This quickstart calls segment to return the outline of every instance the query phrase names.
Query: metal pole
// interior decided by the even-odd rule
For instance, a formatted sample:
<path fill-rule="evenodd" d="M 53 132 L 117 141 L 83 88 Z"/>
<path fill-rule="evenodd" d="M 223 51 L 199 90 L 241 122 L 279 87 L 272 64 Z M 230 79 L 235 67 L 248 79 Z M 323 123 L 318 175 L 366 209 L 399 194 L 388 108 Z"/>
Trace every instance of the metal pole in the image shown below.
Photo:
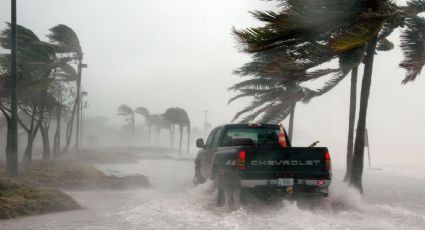
<path fill-rule="evenodd" d="M 7 152 L 7 172 L 9 176 L 16 177 L 18 176 L 18 150 L 17 119 L 17 102 L 18 104 L 17 95 L 17 31 L 16 0 L 11 0 L 11 63 L 11 118 L 10 123 L 9 138 L 10 142 L 8 143 L 9 148 Z"/>
<path fill-rule="evenodd" d="M 80 105 L 80 145 L 82 148 L 83 144 L 83 136 L 82 138 L 83 134 L 83 92 L 82 90 L 80 97 L 80 102 L 81 100 Z"/>

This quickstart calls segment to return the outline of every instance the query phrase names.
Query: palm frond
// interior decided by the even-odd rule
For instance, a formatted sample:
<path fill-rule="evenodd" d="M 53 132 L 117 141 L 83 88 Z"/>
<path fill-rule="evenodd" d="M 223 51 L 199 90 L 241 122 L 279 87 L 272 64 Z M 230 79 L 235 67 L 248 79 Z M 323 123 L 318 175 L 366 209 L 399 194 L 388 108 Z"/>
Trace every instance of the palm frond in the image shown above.
<path fill-rule="evenodd" d="M 406 2 L 407 6 L 405 7 L 403 7 L 403 11 L 409 16 L 413 16 L 423 12 L 425 11 L 425 1 L 423 0 L 410 0 Z"/>
<path fill-rule="evenodd" d="M 66 79 L 72 80 L 76 80 L 77 79 L 77 75 L 78 75 L 76 70 L 71 65 L 67 64 L 62 64 L 64 65 L 61 65 L 59 69 L 65 74 L 62 76 L 66 76 Z"/>
<path fill-rule="evenodd" d="M 394 44 L 385 38 L 380 38 L 377 45 L 376 49 L 379 51 L 389 51 L 393 49 L 394 48 Z"/>
<path fill-rule="evenodd" d="M 328 92 L 336 86 L 340 81 L 344 79 L 347 74 L 354 68 L 358 66 L 362 61 L 365 53 L 365 47 L 363 44 L 363 46 L 356 48 L 340 54 L 339 57 L 339 71 L 332 76 L 331 79 L 326 82 L 323 87 L 317 90 L 314 96 L 320 96 Z"/>
<path fill-rule="evenodd" d="M 383 20 L 378 20 L 370 22 L 371 21 L 356 23 L 350 27 L 347 31 L 344 31 L 341 35 L 337 36 L 330 41 L 329 47 L 336 52 L 344 52 L 356 48 L 363 46 L 369 42 L 374 36 L 376 36 L 382 27 L 384 22 Z"/>
<path fill-rule="evenodd" d="M 62 53 L 75 53 L 80 55 L 82 54 L 82 50 L 80 44 L 80 42 L 76 33 L 69 27 L 65 25 L 61 24 L 60 24 L 56 26 L 55 26 L 50 29 L 49 28 L 50 32 L 47 36 L 50 40 L 55 46 L 57 52 Z"/>
<path fill-rule="evenodd" d="M 248 93 L 241 93 L 229 99 L 228 104 L 230 104 L 234 101 L 241 98 L 246 97 L 253 96 L 252 94 Z"/>
<path fill-rule="evenodd" d="M 406 19 L 406 29 L 402 31 L 401 36 L 401 44 L 400 46 L 402 50 L 404 55 L 404 59 L 399 65 L 407 71 L 405 78 L 402 82 L 404 84 L 415 80 L 420 73 L 425 63 L 425 19 L 421 17 L 412 17 Z"/>
<path fill-rule="evenodd" d="M 247 88 L 256 89 L 269 89 L 278 85 L 278 81 L 274 79 L 267 78 L 263 77 L 265 78 L 253 78 L 239 82 L 228 88 L 228 90 L 238 90 Z"/>
<path fill-rule="evenodd" d="M 285 119 L 287 115 L 291 113 L 291 111 L 295 108 L 291 105 L 293 105 L 293 103 L 288 101 L 279 101 L 281 102 L 277 103 L 272 106 L 267 109 L 269 110 L 264 111 L 264 114 L 259 121 L 261 123 L 279 123 L 278 118 L 284 118 L 279 121 L 281 121 Z"/>
<path fill-rule="evenodd" d="M 141 115 L 145 117 L 145 119 L 149 117 L 150 115 L 150 113 L 148 109 L 144 107 L 137 107 L 135 110 L 136 113 Z"/>
<path fill-rule="evenodd" d="M 266 111 L 268 111 L 273 107 L 276 102 L 270 102 L 270 103 L 263 105 L 263 106 L 252 113 L 246 116 L 242 119 L 241 119 L 239 123 L 247 123 L 252 122 L 260 115 Z"/>
<path fill-rule="evenodd" d="M 130 116 L 134 114 L 134 113 L 133 109 L 129 106 L 125 104 L 121 104 L 118 108 L 118 115 L 123 116 Z"/>
<path fill-rule="evenodd" d="M 261 11 L 255 10 L 257 11 L 251 11 L 250 13 L 256 18 L 261 21 L 271 24 L 283 24 L 288 22 L 288 18 L 287 15 L 279 13 L 276 13 L 272 11 Z"/>

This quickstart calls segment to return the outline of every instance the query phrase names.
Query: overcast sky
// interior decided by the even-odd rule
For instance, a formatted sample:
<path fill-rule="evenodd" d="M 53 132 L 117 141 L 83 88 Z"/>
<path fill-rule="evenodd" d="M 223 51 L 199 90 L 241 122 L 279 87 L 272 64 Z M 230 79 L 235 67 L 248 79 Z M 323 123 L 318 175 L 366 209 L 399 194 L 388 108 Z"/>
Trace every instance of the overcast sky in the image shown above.
<path fill-rule="evenodd" d="M 229 122 L 236 111 L 244 106 L 243 101 L 227 106 L 227 101 L 234 94 L 225 90 L 239 79 L 231 74 L 233 70 L 249 60 L 249 56 L 238 52 L 237 45 L 231 34 L 232 25 L 238 28 L 259 25 L 247 11 L 258 9 L 273 9 L 275 3 L 267 3 L 257 0 L 165 0 L 159 1 L 147 0 L 18 0 L 18 23 L 32 30 L 44 40 L 49 28 L 57 24 L 66 24 L 75 30 L 79 37 L 85 54 L 83 61 L 89 65 L 83 74 L 83 88 L 88 92 L 89 107 L 87 112 L 89 116 L 101 115 L 109 118 L 112 124 L 118 126 L 122 124 L 122 118 L 116 117 L 116 107 L 123 102 L 133 107 L 142 106 L 146 107 L 153 113 L 162 113 L 167 107 L 178 106 L 187 110 L 194 126 L 202 126 L 204 109 L 209 111 L 209 119 L 213 125 Z M 425 76 L 420 76 L 417 81 L 404 86 L 400 84 L 405 71 L 397 67 L 402 54 L 397 45 L 394 51 L 378 54 L 376 58 L 370 98 L 367 124 L 371 143 L 372 160 L 378 164 L 409 164 L 419 166 L 425 165 L 425 149 L 423 132 L 425 128 Z M 337 163 L 344 163 L 348 119 L 349 79 L 347 78 L 331 92 L 317 99 L 313 99 L 308 105 L 298 105 L 296 111 L 294 143 L 300 145 L 306 145 L 316 140 L 329 147 Z M 9 0 L 0 0 L 0 27 L 4 29 L 4 22 L 10 20 Z M 398 45 L 398 32 L 389 38 Z"/>

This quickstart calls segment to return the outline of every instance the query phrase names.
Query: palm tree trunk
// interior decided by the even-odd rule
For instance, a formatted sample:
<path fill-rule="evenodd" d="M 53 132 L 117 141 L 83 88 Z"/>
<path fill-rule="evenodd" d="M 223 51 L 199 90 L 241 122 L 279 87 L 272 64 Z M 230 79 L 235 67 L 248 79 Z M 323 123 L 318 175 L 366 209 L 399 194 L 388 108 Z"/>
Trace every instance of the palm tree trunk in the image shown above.
<path fill-rule="evenodd" d="M 172 128 L 171 126 L 172 130 L 171 133 L 171 148 L 175 147 L 174 146 L 174 142 L 175 132 L 175 124 L 172 124 Z"/>
<path fill-rule="evenodd" d="M 293 108 L 290 115 L 289 122 L 289 127 L 288 136 L 291 143 L 292 141 L 293 133 L 294 119 L 294 115 L 296 103 L 294 103 L 293 106 Z"/>
<path fill-rule="evenodd" d="M 149 145 L 151 145 L 151 127 L 152 129 L 151 124 L 149 124 L 148 127 L 148 132 L 149 138 L 148 136 Z"/>
<path fill-rule="evenodd" d="M 155 140 L 155 145 L 158 146 L 159 145 L 160 131 L 160 127 L 158 124 L 155 129 L 156 129 Z"/>
<path fill-rule="evenodd" d="M 134 145 L 135 137 L 135 116 L 136 115 L 132 114 L 131 126 L 131 130 L 132 134 L 131 132 L 132 138 L 132 145 Z"/>
<path fill-rule="evenodd" d="M 56 122 L 57 120 L 55 135 L 54 134 L 54 138 L 53 155 L 54 153 L 53 157 L 57 157 L 59 155 L 60 147 L 60 141 L 61 123 L 61 104 L 59 103 L 57 110 L 57 115 Z"/>
<path fill-rule="evenodd" d="M 161 144 L 160 140 L 161 128 L 162 127 L 158 126 L 157 139 L 157 143 L 159 147 Z"/>
<path fill-rule="evenodd" d="M 23 163 L 27 165 L 31 163 L 32 159 L 32 155 L 33 143 L 35 138 L 33 138 L 32 134 L 28 134 L 27 137 L 27 145 L 25 149 L 23 160 Z"/>
<path fill-rule="evenodd" d="M 7 172 L 10 176 L 11 175 L 10 173 L 16 170 L 17 173 L 17 165 L 15 166 L 13 159 L 12 161 L 13 156 L 11 156 L 12 154 L 11 145 L 11 141 L 12 137 L 11 132 L 12 127 L 11 126 L 11 119 L 10 115 L 7 114 L 6 110 L 1 107 L 0 106 L 0 110 L 3 114 L 6 120 L 7 124 L 6 151 L 6 156 Z"/>
<path fill-rule="evenodd" d="M 189 153 L 190 145 L 190 137 L 191 135 L 190 136 L 191 132 L 190 128 L 191 130 L 190 125 L 189 123 L 187 126 L 187 153 Z"/>
<path fill-rule="evenodd" d="M 64 148 L 62 152 L 66 152 L 68 149 L 71 142 L 73 129 L 73 123 L 75 115 L 76 109 L 76 103 L 74 103 L 72 111 L 71 118 L 67 125 L 66 134 L 66 143 Z"/>
<path fill-rule="evenodd" d="M 173 144 L 172 135 L 172 124 L 169 128 L 170 140 L 170 147 L 171 149 Z"/>
<path fill-rule="evenodd" d="M 172 134 L 173 130 L 172 123 L 169 128 L 170 141 L 169 142 L 169 148 L 172 148 L 173 144 Z"/>
<path fill-rule="evenodd" d="M 36 106 L 34 105 L 32 112 L 31 123 L 30 127 L 25 128 L 22 122 L 21 125 L 27 132 L 27 145 L 24 153 L 23 162 L 25 165 L 29 165 L 32 161 L 32 156 L 33 144 L 36 137 L 39 129 L 42 123 L 44 105 L 39 108 L 38 116 L 38 120 L 34 127 L 34 123 L 36 115 Z"/>
<path fill-rule="evenodd" d="M 349 184 L 363 193 L 362 178 L 363 171 L 364 153 L 364 139 L 366 124 L 368 102 L 370 91 L 374 57 L 377 43 L 377 36 L 368 44 L 367 53 L 365 59 L 365 63 L 361 90 L 360 101 L 359 116 L 357 124 L 357 129 L 355 141 L 353 158 L 352 161 L 350 182 Z"/>
<path fill-rule="evenodd" d="M 179 154 L 181 154 L 182 141 L 183 137 L 183 126 L 181 125 L 179 125 L 180 136 L 179 143 Z"/>
<path fill-rule="evenodd" d="M 41 125 L 40 128 L 41 135 L 42 139 L 43 147 L 43 152 L 42 156 L 43 160 L 50 159 L 51 154 L 50 147 L 49 135 L 48 133 L 49 127 L 47 126 Z"/>
<path fill-rule="evenodd" d="M 29 165 L 32 161 L 32 156 L 33 144 L 38 132 L 39 126 L 37 125 L 33 131 L 28 132 L 27 139 L 27 145 L 25 149 L 23 160 L 24 164 Z"/>
<path fill-rule="evenodd" d="M 344 178 L 344 182 L 348 182 L 349 179 L 351 174 L 351 168 L 353 153 L 354 131 L 355 120 L 356 106 L 357 79 L 358 71 L 358 67 L 352 69 L 351 75 L 350 100 L 349 119 L 348 136 L 347 147 L 346 168 L 346 173 Z"/>

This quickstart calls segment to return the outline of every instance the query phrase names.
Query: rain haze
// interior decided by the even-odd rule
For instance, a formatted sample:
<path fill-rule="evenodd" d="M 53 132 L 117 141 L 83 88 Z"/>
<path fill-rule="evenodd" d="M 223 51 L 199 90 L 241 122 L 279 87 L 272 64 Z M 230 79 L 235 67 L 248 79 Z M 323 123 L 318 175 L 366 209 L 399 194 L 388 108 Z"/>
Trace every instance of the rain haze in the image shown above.
<path fill-rule="evenodd" d="M 117 116 L 116 106 L 124 103 L 134 107 L 141 106 L 147 107 L 155 113 L 160 113 L 169 107 L 178 106 L 187 110 L 195 126 L 202 127 L 204 119 L 204 110 L 208 110 L 208 118 L 213 125 L 228 123 L 245 104 L 241 102 L 226 105 L 233 93 L 226 90 L 240 79 L 231 72 L 249 60 L 249 56 L 239 52 L 239 47 L 231 32 L 232 27 L 240 28 L 261 25 L 248 11 L 273 9 L 275 2 L 264 2 L 255 0 L 209 1 L 186 0 L 182 1 L 82 1 L 35 1 L 25 0 L 18 2 L 19 16 L 18 23 L 30 28 L 40 37 L 48 33 L 49 28 L 60 23 L 68 25 L 78 33 L 84 52 L 84 60 L 90 67 L 84 70 L 83 87 L 89 92 L 87 116 L 106 116 L 113 125 L 118 126 L 122 124 L 122 119 Z M 425 164 L 425 145 L 422 145 L 425 126 L 425 94 L 422 93 L 425 82 L 423 77 L 408 85 L 400 85 L 405 72 L 397 66 L 402 58 L 400 49 L 395 49 L 384 57 L 377 57 L 370 99 L 368 122 L 369 137 L 375 160 L 387 164 L 413 164 L 420 167 Z M 329 146 L 339 161 L 343 162 L 345 149 L 345 140 L 341 143 L 340 136 L 346 134 L 349 103 L 349 80 L 345 79 L 335 90 L 320 98 L 315 99 L 307 105 L 301 105 L 297 111 L 294 144 L 305 145 L 317 140 L 323 145 Z M 10 21 L 9 2 L 1 0 L 1 22 Z M 391 39 L 398 45 L 398 34 L 393 34 Z"/>
<path fill-rule="evenodd" d="M 246 107 L 253 98 L 244 98 L 228 104 L 229 99 L 238 93 L 227 89 L 244 78 L 233 74 L 235 70 L 251 60 L 251 55 L 241 52 L 242 47 L 232 32 L 232 28 L 241 29 L 265 25 L 248 12 L 255 10 L 279 10 L 278 1 L 242 0 L 165 0 L 161 1 L 147 0 L 17 0 L 17 23 L 33 31 L 41 40 L 48 41 L 49 29 L 59 24 L 68 25 L 78 35 L 87 67 L 82 70 L 82 90 L 88 93 L 83 122 L 89 122 L 104 116 L 110 131 L 119 133 L 103 140 L 99 135 L 99 151 L 116 150 L 131 154 L 139 148 L 146 152 L 147 140 L 146 121 L 143 116 L 135 116 L 137 139 L 131 143 L 117 144 L 121 139 L 113 140 L 124 128 L 127 122 L 117 111 L 118 106 L 125 104 L 132 108 L 145 107 L 153 114 L 162 114 L 170 107 L 181 107 L 187 112 L 193 130 L 189 153 L 182 157 L 168 148 L 169 140 L 163 136 L 160 152 L 168 154 L 163 160 L 150 156 L 137 160 L 138 164 L 104 164 L 95 162 L 96 168 L 109 175 L 125 175 L 142 174 L 148 177 L 153 187 L 139 193 L 135 190 L 127 190 L 121 193 L 109 190 L 100 198 L 94 193 L 64 188 L 88 211 L 77 211 L 68 219 L 67 212 L 56 214 L 56 220 L 45 225 L 46 220 L 37 216 L 0 221 L 0 229 L 25 229 L 30 222 L 38 229 L 55 229 L 66 222 L 66 229 L 75 229 L 85 225 L 89 229 L 173 229 L 194 229 L 202 225 L 207 229 L 233 229 L 237 228 L 260 229 L 259 223 L 274 229 L 279 226 L 267 225 L 267 218 L 279 223 L 281 217 L 295 218 L 299 215 L 306 216 L 306 222 L 298 225 L 290 225 L 288 229 L 325 229 L 418 229 L 425 224 L 425 198 L 421 192 L 425 190 L 425 143 L 425 74 L 419 75 L 415 81 L 401 85 L 407 70 L 398 67 L 404 56 L 400 46 L 400 33 L 398 29 L 387 38 L 394 43 L 394 49 L 384 52 L 376 51 L 366 122 L 372 167 L 380 170 L 365 173 L 365 198 L 350 190 L 345 192 L 342 180 L 345 172 L 350 94 L 350 74 L 331 91 L 306 103 L 298 103 L 295 112 L 293 138 L 292 145 L 307 146 L 316 141 L 320 141 L 317 146 L 326 146 L 331 154 L 336 176 L 332 185 L 335 192 L 330 205 L 325 205 L 325 214 L 318 214 L 322 206 L 314 206 L 313 211 L 299 208 L 293 203 L 284 203 L 283 207 L 262 208 L 260 212 L 250 206 L 223 214 L 214 207 L 214 195 L 207 194 L 212 181 L 192 188 L 193 160 L 198 150 L 194 144 L 197 137 L 207 138 L 204 131 L 205 111 L 212 128 L 231 122 L 236 113 Z M 385 199 L 377 192 L 391 187 L 391 174 L 401 181 L 392 192 L 398 194 L 418 183 L 410 200 L 398 205 L 405 196 Z M 5 30 L 10 19 L 10 0 L 0 0 L 0 30 Z M 364 65 L 360 64 L 357 85 L 357 117 Z M 20 155 L 25 148 L 26 136 L 21 136 L 19 146 Z M 37 137 L 34 151 L 35 155 L 42 145 L 41 137 Z M 304 84 L 318 88 L 323 81 L 311 81 Z M 348 211 L 361 220 L 354 221 L 341 212 Z M 92 130 L 86 129 L 82 139 L 87 143 Z M 174 175 L 167 170 L 157 171 L 161 167 L 174 169 L 179 172 Z M 407 220 L 408 226 L 399 226 L 396 219 Z M 148 221 L 157 219 L 164 221 L 163 225 L 156 225 Z M 168 189 L 178 191 L 178 197 L 167 194 Z M 325 63 L 322 67 L 336 66 L 336 61 Z M 177 220 L 179 215 L 185 216 L 190 222 Z M 115 200 L 110 204 L 97 204 L 108 201 L 107 196 Z M 320 219 L 324 217 L 330 219 L 320 226 Z M 283 123 L 286 128 L 290 124 L 286 118 Z M 334 214 L 336 205 L 343 208 Z M 100 220 L 91 222 L 90 215 Z M 365 150 L 365 171 L 368 158 Z M 117 221 L 110 220 L 106 216 L 113 216 Z M 242 224 L 241 218 L 251 219 Z M 178 208 L 169 211 L 168 205 Z M 149 199 L 158 200 L 154 205 Z M 406 1 L 394 1 L 400 5 Z M 386 213 L 386 218 L 377 212 Z M 5 156 L 1 145 L 0 153 Z M 146 217 L 142 221 L 138 216 Z"/>

